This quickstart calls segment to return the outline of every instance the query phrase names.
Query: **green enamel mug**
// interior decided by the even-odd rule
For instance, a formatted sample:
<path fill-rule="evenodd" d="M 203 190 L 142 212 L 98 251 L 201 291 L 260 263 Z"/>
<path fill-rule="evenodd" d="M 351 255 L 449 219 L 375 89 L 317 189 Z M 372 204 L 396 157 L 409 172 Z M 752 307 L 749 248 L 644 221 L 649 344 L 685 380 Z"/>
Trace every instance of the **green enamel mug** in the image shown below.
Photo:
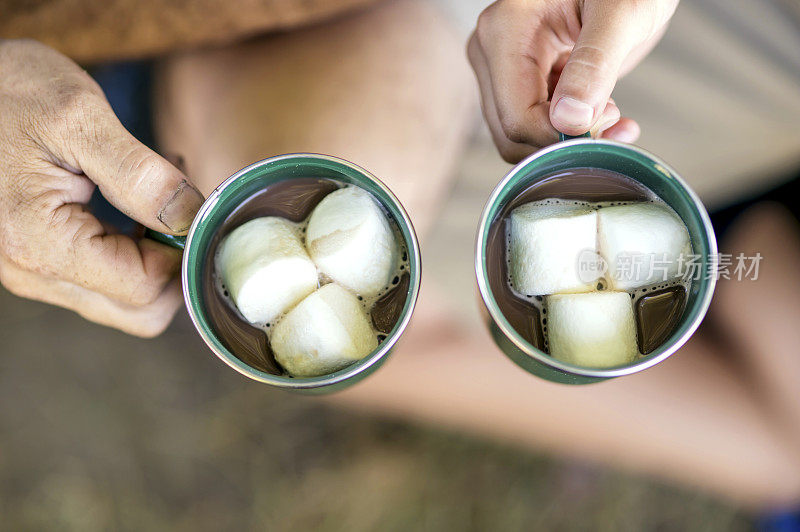
<path fill-rule="evenodd" d="M 249 378 L 275 387 L 311 393 L 335 391 L 356 383 L 376 370 L 387 358 L 411 319 L 418 295 L 421 278 L 421 264 L 419 244 L 410 218 L 397 198 L 380 180 L 359 166 L 339 158 L 318 154 L 301 153 L 277 156 L 257 162 L 240 170 L 221 183 L 208 197 L 198 212 L 186 237 L 177 237 L 148 231 L 147 237 L 183 250 L 181 278 L 186 308 L 196 329 L 211 351 L 230 367 Z M 204 283 L 210 272 L 205 270 L 214 235 L 228 217 L 246 200 L 273 183 L 298 178 L 317 178 L 330 179 L 348 185 L 355 185 L 369 192 L 381 203 L 397 225 L 408 253 L 408 268 L 409 280 L 404 306 L 393 329 L 371 354 L 349 366 L 334 373 L 316 377 L 298 378 L 289 376 L 279 371 L 269 372 L 246 363 L 226 346 L 209 318 L 204 292 Z"/>
<path fill-rule="evenodd" d="M 585 138 L 567 138 L 562 141 L 540 150 L 519 163 L 503 178 L 490 195 L 480 219 L 477 233 L 475 253 L 475 270 L 479 292 L 485 311 L 484 316 L 495 343 L 511 360 L 526 371 L 550 381 L 568 384 L 586 384 L 632 374 L 653 366 L 666 359 L 684 345 L 701 323 L 709 307 L 716 283 L 716 276 L 703 276 L 692 281 L 682 315 L 674 332 L 654 351 L 626 365 L 608 368 L 592 368 L 577 366 L 555 359 L 529 342 L 517 332 L 502 313 L 489 282 L 487 250 L 491 226 L 507 205 L 523 191 L 540 180 L 555 173 L 575 168 L 588 167 L 610 170 L 628 176 L 652 191 L 678 214 L 687 227 L 694 255 L 699 255 L 702 271 L 707 271 L 717 256 L 717 242 L 707 211 L 696 194 L 673 169 L 657 157 L 638 147 L 610 140 Z"/>

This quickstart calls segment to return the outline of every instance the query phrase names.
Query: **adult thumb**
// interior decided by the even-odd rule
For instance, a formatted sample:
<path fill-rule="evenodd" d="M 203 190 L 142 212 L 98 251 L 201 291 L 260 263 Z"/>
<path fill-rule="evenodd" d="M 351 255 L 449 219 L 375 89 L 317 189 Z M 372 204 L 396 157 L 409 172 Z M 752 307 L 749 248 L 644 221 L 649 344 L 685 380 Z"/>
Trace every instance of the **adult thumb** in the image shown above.
<path fill-rule="evenodd" d="M 560 75 L 551 100 L 550 121 L 556 129 L 568 135 L 579 135 L 587 132 L 601 116 L 608 102 L 624 62 L 635 46 L 641 42 L 643 34 L 639 17 L 633 16 L 632 9 L 624 7 L 628 1 L 585 1 L 582 13 L 582 27 L 576 43 Z"/>
<path fill-rule="evenodd" d="M 104 197 L 123 213 L 150 228 L 158 231 L 180 234 L 187 232 L 195 215 L 204 201 L 204 197 L 185 175 L 165 159 L 140 142 L 127 131 L 109 108 L 101 117 L 95 117 L 94 126 L 80 144 L 79 150 L 72 150 L 81 171 L 97 184 Z"/>

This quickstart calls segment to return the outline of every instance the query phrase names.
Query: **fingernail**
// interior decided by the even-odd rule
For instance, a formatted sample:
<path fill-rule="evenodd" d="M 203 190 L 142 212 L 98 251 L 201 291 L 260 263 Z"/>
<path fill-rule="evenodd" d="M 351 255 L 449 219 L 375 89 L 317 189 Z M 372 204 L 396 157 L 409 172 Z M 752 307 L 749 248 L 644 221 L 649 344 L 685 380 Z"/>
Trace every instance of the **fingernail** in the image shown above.
<path fill-rule="evenodd" d="M 594 112 L 593 108 L 587 104 L 570 97 L 562 97 L 557 103 L 553 111 L 553 118 L 557 120 L 562 125 L 579 128 L 587 128 L 591 125 Z"/>
<path fill-rule="evenodd" d="M 202 195 L 195 187 L 185 180 L 183 180 L 171 198 L 164 206 L 159 213 L 158 218 L 167 228 L 176 233 L 182 233 L 188 231 L 195 215 L 205 200 Z"/>

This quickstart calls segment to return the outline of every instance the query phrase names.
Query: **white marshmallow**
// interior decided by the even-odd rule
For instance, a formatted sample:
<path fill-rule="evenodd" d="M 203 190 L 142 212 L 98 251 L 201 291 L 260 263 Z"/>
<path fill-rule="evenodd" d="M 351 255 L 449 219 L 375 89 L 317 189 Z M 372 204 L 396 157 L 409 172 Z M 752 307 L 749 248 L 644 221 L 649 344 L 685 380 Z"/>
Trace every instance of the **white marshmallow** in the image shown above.
<path fill-rule="evenodd" d="M 367 316 L 355 295 L 335 283 L 330 283 L 308 296 L 279 321 L 272 332 L 270 343 L 276 359 L 291 375 L 302 377 L 324 375 L 341 369 L 365 357 L 377 347 L 378 343 Z"/>
<path fill-rule="evenodd" d="M 306 236 L 307 247 L 310 255 L 322 272 L 333 280 L 356 293 L 366 297 L 374 296 L 389 283 L 389 277 L 394 272 L 397 252 L 395 239 L 386 217 L 379 206 L 369 193 L 357 187 L 352 186 L 332 192 L 319 203 L 310 216 Z"/>
<path fill-rule="evenodd" d="M 217 270 L 242 315 L 251 323 L 260 324 L 272 321 L 316 289 L 318 285 L 318 274 L 315 266 L 308 256 L 293 226 L 285 219 L 274 217 L 265 217 L 252 220 L 238 227 L 228 235 L 222 243 L 217 258 Z"/>
<path fill-rule="evenodd" d="M 548 341 L 551 356 L 562 361 L 583 367 L 600 368 L 616 366 L 632 362 L 638 355 L 635 321 L 631 296 L 624 292 L 600 292 L 580 294 L 552 295 L 546 298 Z"/>
<path fill-rule="evenodd" d="M 629 290 L 670 279 L 678 276 L 679 257 L 691 253 L 689 234 L 684 224 L 677 214 L 665 205 L 650 203 L 636 203 L 627 205 L 601 208 L 598 212 L 598 240 L 600 253 L 608 265 L 608 279 L 611 287 L 618 290 Z"/>
<path fill-rule="evenodd" d="M 601 271 L 596 252 L 597 212 L 587 205 L 563 203 L 543 204 L 544 200 L 525 204 L 513 210 L 511 216 L 509 260 L 512 285 L 517 291 L 525 295 L 544 295 L 562 292 L 584 292 L 592 290 Z M 579 261 L 595 271 L 579 273 Z"/>

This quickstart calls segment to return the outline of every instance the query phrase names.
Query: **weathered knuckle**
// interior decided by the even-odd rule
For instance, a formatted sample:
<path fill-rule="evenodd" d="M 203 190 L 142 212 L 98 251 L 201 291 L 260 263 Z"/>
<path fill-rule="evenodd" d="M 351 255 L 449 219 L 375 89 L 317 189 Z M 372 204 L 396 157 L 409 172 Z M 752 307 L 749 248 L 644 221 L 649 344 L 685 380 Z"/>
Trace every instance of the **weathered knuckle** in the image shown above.
<path fill-rule="evenodd" d="M 84 223 L 74 223 L 71 216 L 68 216 L 63 225 L 64 230 L 60 237 L 68 239 L 70 244 L 68 247 L 74 251 L 77 255 L 87 249 L 90 257 L 96 254 L 100 256 L 107 251 L 103 245 L 102 241 L 97 237 L 98 233 L 98 229 L 90 224 Z"/>
<path fill-rule="evenodd" d="M 93 223 L 77 221 L 70 215 L 66 217 L 57 237 L 59 241 L 58 247 L 63 255 L 58 262 L 63 265 L 63 272 L 53 272 L 72 281 L 81 286 L 86 287 L 92 286 L 96 279 L 86 273 L 88 269 L 97 265 L 87 263 L 84 257 L 91 257 L 98 261 L 110 260 L 113 256 L 104 244 L 101 237 L 102 229 L 97 221 Z"/>
<path fill-rule="evenodd" d="M 51 112 L 50 127 L 54 130 L 54 134 L 61 138 L 68 138 L 72 141 L 83 141 L 96 138 L 98 134 L 98 114 L 105 104 L 103 96 L 94 91 L 82 76 L 70 75 L 61 80 L 54 89 L 50 107 Z"/>
<path fill-rule="evenodd" d="M 43 220 L 48 230 L 55 234 L 61 233 L 69 224 L 71 217 L 71 213 L 65 207 L 62 196 L 58 191 L 49 191 L 36 198 L 36 203 L 34 207 L 38 213 L 39 219 Z"/>
<path fill-rule="evenodd" d="M 3 87 L 5 100 L 11 103 L 12 116 L 28 138 L 40 145 L 48 145 L 57 140 L 63 141 L 74 129 L 75 125 L 86 119 L 87 113 L 105 99 L 96 82 L 83 70 L 68 58 L 45 45 L 34 41 L 17 40 L 3 43 L 4 48 L 0 49 L 0 70 L 8 81 Z M 8 62 L 8 68 L 2 68 Z"/>
<path fill-rule="evenodd" d="M 100 264 L 104 264 L 116 268 L 106 282 L 113 282 L 115 286 L 103 286 L 101 290 L 112 295 L 116 299 L 125 304 L 135 307 L 143 307 L 156 301 L 168 279 L 156 274 L 150 274 L 137 263 L 141 260 L 134 246 L 126 246 L 120 238 L 105 238 L 93 224 L 84 223 L 73 234 L 74 247 L 77 251 L 76 256 L 92 257 Z M 78 273 L 77 278 L 88 287 L 94 282 L 82 273 Z"/>
<path fill-rule="evenodd" d="M 65 79 L 55 87 L 52 102 L 52 107 L 54 112 L 55 118 L 61 121 L 66 125 L 77 125 L 90 118 L 92 114 L 97 107 L 98 101 L 97 95 L 87 89 L 81 81 L 73 79 Z"/>
<path fill-rule="evenodd" d="M 70 202 L 63 189 L 49 188 L 48 184 L 29 180 L 27 182 L 17 184 L 14 196 L 14 202 L 15 219 L 19 227 L 25 227 L 29 232 L 35 229 L 37 233 L 50 230 L 58 226 L 58 222 L 68 217 L 68 211 L 62 208 Z"/>
<path fill-rule="evenodd" d="M 18 227 L 26 222 L 31 216 L 30 209 L 32 192 L 34 195 L 40 186 L 36 179 L 27 172 L 22 172 L 12 171 L 4 185 L 4 190 L 0 199 L 4 208 L 0 209 L 0 215 L 5 218 L 4 222 L 9 225 L 14 227 Z"/>

